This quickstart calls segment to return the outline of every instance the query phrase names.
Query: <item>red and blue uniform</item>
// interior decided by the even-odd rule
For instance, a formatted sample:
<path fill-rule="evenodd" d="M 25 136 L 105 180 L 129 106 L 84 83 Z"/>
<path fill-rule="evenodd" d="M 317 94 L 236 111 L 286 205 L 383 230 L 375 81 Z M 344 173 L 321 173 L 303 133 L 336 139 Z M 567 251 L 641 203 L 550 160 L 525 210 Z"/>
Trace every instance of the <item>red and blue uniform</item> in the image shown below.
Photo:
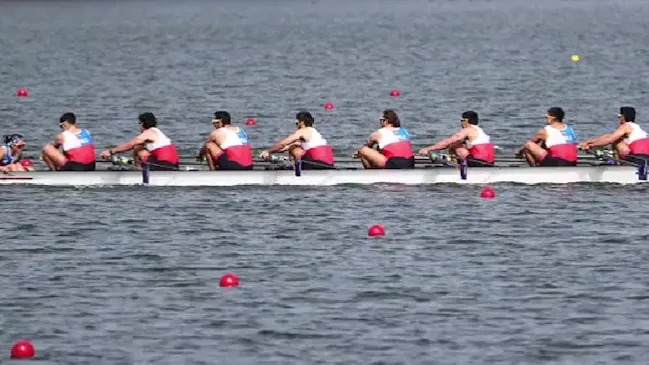
<path fill-rule="evenodd" d="M 405 129 L 400 127 L 396 128 L 385 127 L 378 129 L 379 135 L 378 144 L 379 150 L 386 158 L 386 162 L 382 169 L 407 169 L 414 168 L 414 156 L 412 152 L 411 139 L 409 135 Z"/>

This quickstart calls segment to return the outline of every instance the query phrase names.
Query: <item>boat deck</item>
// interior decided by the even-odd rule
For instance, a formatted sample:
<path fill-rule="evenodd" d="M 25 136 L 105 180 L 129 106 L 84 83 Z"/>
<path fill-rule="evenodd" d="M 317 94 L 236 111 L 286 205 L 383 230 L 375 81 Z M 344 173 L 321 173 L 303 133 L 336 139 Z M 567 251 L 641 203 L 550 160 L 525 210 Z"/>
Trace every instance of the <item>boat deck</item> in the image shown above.
<path fill-rule="evenodd" d="M 89 172 L 57 172 L 41 171 L 0 175 L 0 184 L 19 184 L 61 186 L 129 185 L 174 186 L 226 186 L 249 185 L 277 185 L 322 186 L 346 184 L 366 184 L 387 183 L 415 185 L 448 183 L 455 184 L 490 184 L 504 182 L 527 184 L 605 183 L 626 184 L 635 184 L 647 181 L 639 178 L 638 169 L 630 166 L 589 166 L 567 167 L 510 167 L 468 168 L 464 177 L 457 168 L 441 167 L 418 167 L 406 170 L 370 170 L 341 168 L 334 170 L 303 170 L 298 177 L 295 171 L 289 170 L 217 171 L 152 171 L 146 174 L 141 171 L 114 171 L 108 170 Z"/>

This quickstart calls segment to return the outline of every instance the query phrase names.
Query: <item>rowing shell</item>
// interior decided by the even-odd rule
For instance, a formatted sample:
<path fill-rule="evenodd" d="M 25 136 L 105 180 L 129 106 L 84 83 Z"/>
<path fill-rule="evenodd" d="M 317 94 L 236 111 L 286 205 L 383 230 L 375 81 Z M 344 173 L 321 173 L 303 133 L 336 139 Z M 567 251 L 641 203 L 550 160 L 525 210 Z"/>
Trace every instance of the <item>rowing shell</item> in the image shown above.
<path fill-rule="evenodd" d="M 0 184 L 20 184 L 54 186 L 110 186 L 133 185 L 170 186 L 212 186 L 271 185 L 324 186 L 347 184 L 365 184 L 388 183 L 413 185 L 450 183 L 465 184 L 484 184 L 504 182 L 528 184 L 606 183 L 631 184 L 646 182 L 646 174 L 639 174 L 638 168 L 627 166 L 579 166 L 575 167 L 513 167 L 469 168 L 464 175 L 455 168 L 434 167 L 397 170 L 303 170 L 299 172 L 288 170 L 218 171 L 112 171 L 74 172 L 61 171 L 55 172 L 46 171 L 13 173 L 10 175 L 0 175 Z"/>

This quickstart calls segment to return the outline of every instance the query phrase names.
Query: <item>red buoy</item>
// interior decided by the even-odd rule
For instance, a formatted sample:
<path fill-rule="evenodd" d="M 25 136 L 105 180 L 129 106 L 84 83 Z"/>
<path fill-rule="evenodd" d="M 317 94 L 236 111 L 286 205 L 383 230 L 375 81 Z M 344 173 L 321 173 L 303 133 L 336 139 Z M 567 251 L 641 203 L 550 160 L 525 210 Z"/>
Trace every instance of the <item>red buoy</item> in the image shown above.
<path fill-rule="evenodd" d="M 27 97 L 28 95 L 28 91 L 24 88 L 19 88 L 17 91 L 16 95 L 19 97 Z"/>
<path fill-rule="evenodd" d="M 370 237 L 379 236 L 384 236 L 385 234 L 384 228 L 382 225 L 376 224 L 377 225 L 372 225 L 368 230 L 368 234 Z"/>
<path fill-rule="evenodd" d="M 479 195 L 483 198 L 495 198 L 495 192 L 492 188 L 488 187 L 484 187 Z"/>
<path fill-rule="evenodd" d="M 230 273 L 227 273 L 221 277 L 219 285 L 221 286 L 219 287 L 235 287 L 239 285 L 239 281 L 238 277 L 234 274 Z"/>
<path fill-rule="evenodd" d="M 33 166 L 33 164 L 31 160 L 26 158 L 24 159 L 22 159 L 21 162 L 20 162 L 23 167 L 29 167 Z"/>
<path fill-rule="evenodd" d="M 35 351 L 33 345 L 29 341 L 25 340 L 21 340 L 14 344 L 11 350 L 11 358 L 16 359 L 21 359 L 30 358 L 35 355 Z"/>
<path fill-rule="evenodd" d="M 394 89 L 390 91 L 390 96 L 395 97 L 401 96 L 400 95 L 400 94 L 399 90 L 395 89 Z"/>
<path fill-rule="evenodd" d="M 254 118 L 250 118 L 248 119 L 247 120 L 245 124 L 249 126 L 257 124 L 256 123 Z"/>
<path fill-rule="evenodd" d="M 324 104 L 324 109 L 326 110 L 330 110 L 334 109 L 334 104 L 330 102 L 328 102 Z"/>

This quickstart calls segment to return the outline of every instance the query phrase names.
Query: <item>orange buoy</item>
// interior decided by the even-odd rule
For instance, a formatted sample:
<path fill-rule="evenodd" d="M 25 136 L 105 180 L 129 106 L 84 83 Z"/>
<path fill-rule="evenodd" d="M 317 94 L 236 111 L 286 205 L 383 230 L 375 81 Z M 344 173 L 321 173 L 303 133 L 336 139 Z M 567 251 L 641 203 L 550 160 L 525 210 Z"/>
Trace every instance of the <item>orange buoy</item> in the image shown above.
<path fill-rule="evenodd" d="M 368 234 L 370 237 L 379 236 L 384 236 L 385 234 L 384 228 L 382 225 L 376 224 L 377 225 L 372 225 L 368 230 Z"/>
<path fill-rule="evenodd" d="M 21 359 L 30 358 L 35 355 L 35 351 L 33 345 L 29 341 L 25 340 L 21 340 L 14 344 L 11 350 L 11 358 L 16 359 Z"/>
<path fill-rule="evenodd" d="M 326 110 L 330 110 L 334 109 L 334 104 L 330 102 L 328 102 L 324 104 L 324 109 Z"/>
<path fill-rule="evenodd" d="M 399 90 L 395 89 L 394 89 L 390 91 L 390 96 L 395 97 L 401 96 L 400 95 L 400 94 Z"/>
<path fill-rule="evenodd" d="M 486 188 L 483 188 L 480 194 L 481 198 L 495 198 L 495 192 L 492 188 L 488 187 L 484 187 Z"/>
<path fill-rule="evenodd" d="M 254 118 L 250 118 L 248 119 L 247 120 L 245 124 L 249 126 L 257 124 L 256 123 Z"/>
<path fill-rule="evenodd" d="M 235 274 L 231 273 L 227 273 L 221 277 L 219 285 L 221 286 L 219 287 L 235 287 L 239 285 L 239 280 L 237 276 Z"/>
<path fill-rule="evenodd" d="M 28 91 L 24 88 L 19 88 L 16 93 L 17 96 L 20 97 L 27 97 L 28 95 Z"/>

